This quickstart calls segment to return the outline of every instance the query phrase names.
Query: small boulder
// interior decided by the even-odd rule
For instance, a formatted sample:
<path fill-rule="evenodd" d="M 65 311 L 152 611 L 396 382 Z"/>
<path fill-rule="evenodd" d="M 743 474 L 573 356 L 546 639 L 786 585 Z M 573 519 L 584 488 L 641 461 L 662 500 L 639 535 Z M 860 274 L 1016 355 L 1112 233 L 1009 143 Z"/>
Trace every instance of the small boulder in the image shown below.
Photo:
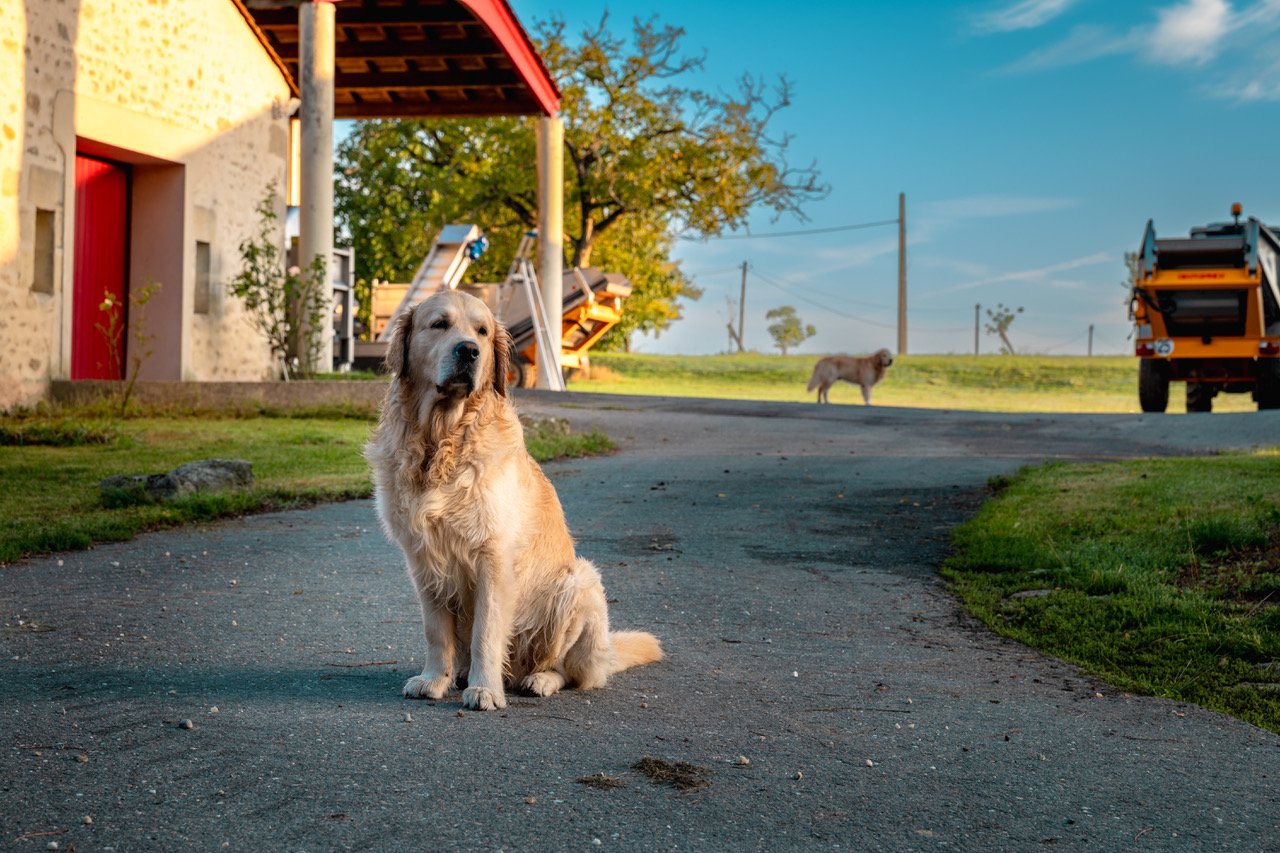
<path fill-rule="evenodd" d="M 104 506 L 117 507 L 148 503 L 162 503 L 195 493 L 207 493 L 252 488 L 254 481 L 251 463 L 245 460 L 223 459 L 208 459 L 182 465 L 167 474 L 116 475 L 102 479 L 99 484 Z"/>
<path fill-rule="evenodd" d="M 570 434 L 570 425 L 567 419 L 558 417 L 541 415 L 521 414 L 519 418 L 525 432 L 536 431 L 548 435 L 557 435 L 566 436 Z"/>

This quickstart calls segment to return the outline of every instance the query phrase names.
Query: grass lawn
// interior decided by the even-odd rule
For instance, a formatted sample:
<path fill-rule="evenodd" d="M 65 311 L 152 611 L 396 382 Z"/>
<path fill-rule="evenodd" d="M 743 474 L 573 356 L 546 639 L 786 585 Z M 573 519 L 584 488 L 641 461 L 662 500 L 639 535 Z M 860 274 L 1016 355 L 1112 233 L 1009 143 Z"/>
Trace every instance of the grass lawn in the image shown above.
<path fill-rule="evenodd" d="M 1280 453 L 1274 450 L 1203 458 L 1074 465 L 1051 464 L 1023 472 L 952 535 L 953 554 L 942 570 L 963 603 L 991 629 L 1077 664 L 1123 690 L 1194 702 L 1280 733 L 1280 491 Z"/>
<path fill-rule="evenodd" d="M 873 402 L 878 405 L 995 411 L 1075 412 L 1138 412 L 1136 357 L 979 356 L 920 356 L 897 357 L 884 382 L 873 391 Z M 758 354 L 707 356 L 666 356 L 596 352 L 591 353 L 592 377 L 570 380 L 569 389 L 574 391 L 809 402 L 814 402 L 817 394 L 804 391 L 818 355 L 783 356 Z M 1253 411 L 1256 407 L 1249 394 L 1219 395 L 1214 401 L 1215 411 Z M 840 382 L 829 392 L 832 403 L 863 405 L 859 388 Z M 1185 412 L 1184 386 L 1175 382 L 1171 389 L 1169 412 Z"/>
<path fill-rule="evenodd" d="M 9 418 L 0 419 L 0 469 L 0 563 L 30 555 L 85 548 L 95 542 L 126 539 L 143 530 L 328 501 L 366 497 L 371 494 L 371 476 L 360 452 L 374 424 L 368 418 L 218 417 L 148 417 L 115 422 L 65 418 Z M 243 494 L 193 496 L 162 505 L 150 504 L 116 508 L 104 507 L 97 483 L 108 475 L 166 472 L 183 463 L 205 458 L 239 458 L 252 462 L 256 487 Z M 530 451 L 539 461 L 606 450 L 613 446 L 603 434 L 559 436 L 540 432 L 526 438 Z"/>

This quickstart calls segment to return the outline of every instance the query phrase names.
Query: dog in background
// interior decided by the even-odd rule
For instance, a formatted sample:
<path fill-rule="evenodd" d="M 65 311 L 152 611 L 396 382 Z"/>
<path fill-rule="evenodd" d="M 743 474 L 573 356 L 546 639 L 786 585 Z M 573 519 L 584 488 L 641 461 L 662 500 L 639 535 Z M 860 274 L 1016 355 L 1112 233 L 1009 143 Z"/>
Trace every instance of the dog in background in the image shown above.
<path fill-rule="evenodd" d="M 837 355 L 824 357 L 817 362 L 807 386 L 807 391 L 811 392 L 817 389 L 817 403 L 829 403 L 828 394 L 830 388 L 838 379 L 860 386 L 865 405 L 871 405 L 871 389 L 884 379 L 887 368 L 892 365 L 893 361 L 890 351 L 882 348 L 870 356 L 860 357 Z"/>
<path fill-rule="evenodd" d="M 662 659 L 659 641 L 647 632 L 611 631 L 600 573 L 590 561 L 577 557 L 555 489 L 525 449 L 522 427 L 506 392 L 511 337 L 480 299 L 452 290 L 432 296 L 397 317 L 385 360 L 392 377 L 376 429 L 364 452 L 373 470 L 377 510 L 387 536 L 402 549 L 421 608 L 427 650 L 423 671 L 403 685 L 405 697 L 441 699 L 456 681 L 465 680 L 462 705 L 479 711 L 506 708 L 505 686 L 518 687 L 545 697 L 568 685 L 586 689 L 603 686 L 611 673 Z"/>

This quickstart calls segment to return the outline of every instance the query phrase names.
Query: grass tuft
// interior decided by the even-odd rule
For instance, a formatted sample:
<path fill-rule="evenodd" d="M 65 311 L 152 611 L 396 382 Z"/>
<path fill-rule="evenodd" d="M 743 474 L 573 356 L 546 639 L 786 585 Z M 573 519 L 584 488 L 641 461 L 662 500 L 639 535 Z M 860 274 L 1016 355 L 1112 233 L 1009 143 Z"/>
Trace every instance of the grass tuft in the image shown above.
<path fill-rule="evenodd" d="M 75 447 L 89 445 L 111 445 L 118 441 L 120 435 L 114 427 L 98 423 L 87 423 L 72 419 L 21 421 L 7 423 L 0 422 L 0 446 L 18 446 Z"/>

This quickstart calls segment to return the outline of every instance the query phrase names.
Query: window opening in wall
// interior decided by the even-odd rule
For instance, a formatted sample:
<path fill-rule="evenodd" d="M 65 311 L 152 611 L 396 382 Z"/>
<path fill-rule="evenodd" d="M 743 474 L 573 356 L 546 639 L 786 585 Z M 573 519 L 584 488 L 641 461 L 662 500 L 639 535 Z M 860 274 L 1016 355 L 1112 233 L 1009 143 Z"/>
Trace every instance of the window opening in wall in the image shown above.
<path fill-rule="evenodd" d="M 201 241 L 196 241 L 195 268 L 194 313 L 199 314 L 208 314 L 210 301 L 211 255 L 211 247 L 209 243 Z"/>
<path fill-rule="evenodd" d="M 55 212 L 51 210 L 37 209 L 35 219 L 35 263 L 32 290 L 39 293 L 52 294 L 54 290 L 54 268 Z"/>

